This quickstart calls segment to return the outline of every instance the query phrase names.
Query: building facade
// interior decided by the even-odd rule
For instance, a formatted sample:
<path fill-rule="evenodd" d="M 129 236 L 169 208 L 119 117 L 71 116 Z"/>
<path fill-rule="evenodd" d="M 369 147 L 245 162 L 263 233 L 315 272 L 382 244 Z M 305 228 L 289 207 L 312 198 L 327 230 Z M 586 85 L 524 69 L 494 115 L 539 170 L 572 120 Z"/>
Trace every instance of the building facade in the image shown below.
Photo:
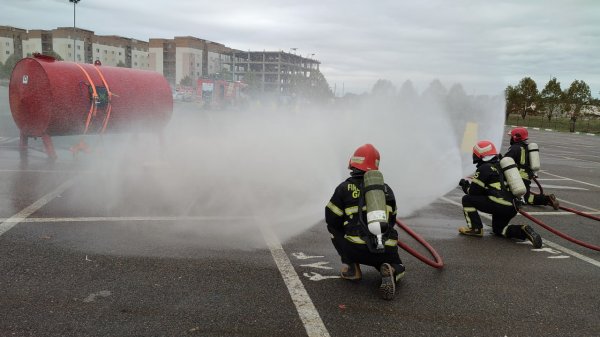
<path fill-rule="evenodd" d="M 5 63 L 9 56 L 13 54 L 25 57 L 38 53 L 48 54 L 54 52 L 67 61 L 74 61 L 80 63 L 92 63 L 97 60 L 107 66 L 119 66 L 159 72 L 173 85 L 179 85 L 183 79 L 193 84 L 200 79 L 217 79 L 231 81 L 244 81 L 250 74 L 258 83 L 259 88 L 262 92 L 283 95 L 289 95 L 298 81 L 305 81 L 311 78 L 312 73 L 319 70 L 320 62 L 311 58 L 281 51 L 242 51 L 233 49 L 219 43 L 190 36 L 179 36 L 172 39 L 151 39 L 147 42 L 119 36 L 97 36 L 93 31 L 70 27 L 59 27 L 53 30 L 28 30 L 6 26 L 0 26 L 0 62 Z"/>
<path fill-rule="evenodd" d="M 3 65 L 9 57 L 13 54 L 21 55 L 23 52 L 23 41 L 26 36 L 26 30 L 8 26 L 0 26 L 0 61 Z"/>
<path fill-rule="evenodd" d="M 281 51 L 264 51 L 260 52 L 254 51 L 233 51 L 230 57 L 230 67 L 233 71 L 232 77 L 238 80 L 243 80 L 247 73 L 251 73 L 258 81 L 261 87 L 261 92 L 287 96 L 292 92 L 296 81 L 303 80 L 310 80 L 312 72 L 319 71 L 320 62 L 311 58 Z"/>
<path fill-rule="evenodd" d="M 149 59 L 150 69 L 163 73 L 163 74 L 171 84 L 178 84 L 184 79 L 189 78 L 193 84 L 199 79 L 204 78 L 219 77 L 225 73 L 230 73 L 232 49 L 218 43 L 190 36 L 185 36 L 172 39 L 150 39 L 149 44 Z"/>

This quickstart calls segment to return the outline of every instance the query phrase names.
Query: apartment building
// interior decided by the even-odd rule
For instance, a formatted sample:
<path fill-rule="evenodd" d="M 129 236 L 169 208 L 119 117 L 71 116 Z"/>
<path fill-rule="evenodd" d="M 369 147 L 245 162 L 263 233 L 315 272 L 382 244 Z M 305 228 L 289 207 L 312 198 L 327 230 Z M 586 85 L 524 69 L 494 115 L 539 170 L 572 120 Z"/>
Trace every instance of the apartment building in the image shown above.
<path fill-rule="evenodd" d="M 15 54 L 22 54 L 23 40 L 27 34 L 26 30 L 8 26 L 0 26 L 0 63 L 4 64 L 10 55 Z"/>
<path fill-rule="evenodd" d="M 156 71 L 163 74 L 172 85 L 178 84 L 187 77 L 195 84 L 198 79 L 209 78 L 216 78 L 242 82 L 249 71 L 258 82 L 263 92 L 276 93 L 280 95 L 287 95 L 292 91 L 294 82 L 299 76 L 309 79 L 312 72 L 319 70 L 320 62 L 311 58 L 281 51 L 244 51 L 233 49 L 219 43 L 191 36 L 179 36 L 172 39 L 163 39 L 153 38 L 146 42 L 114 35 L 108 36 L 97 36 L 93 31 L 70 27 L 59 27 L 53 30 L 28 30 L 6 26 L 0 26 L 0 62 L 4 63 L 9 56 L 15 53 L 25 58 L 39 52 L 47 54 L 54 51 L 65 60 L 83 63 L 92 63 L 97 60 L 108 66 L 121 66 L 138 69 Z"/>
<path fill-rule="evenodd" d="M 47 54 L 53 51 L 52 31 L 44 30 L 29 30 L 26 35 L 26 39 L 23 42 L 23 48 L 22 57 L 27 57 L 32 55 L 35 53 L 40 53 Z"/>
<path fill-rule="evenodd" d="M 150 69 L 163 73 L 169 82 L 175 84 L 180 83 L 183 78 L 189 78 L 194 82 L 201 78 L 206 78 L 217 75 L 224 71 L 230 73 L 232 49 L 218 43 L 190 36 L 183 36 L 172 39 L 149 39 L 149 59 Z"/>
<path fill-rule="evenodd" d="M 96 60 L 100 60 L 104 65 L 125 67 L 148 70 L 149 66 L 148 57 L 148 42 L 117 36 L 98 36 L 92 31 L 79 28 L 67 27 L 59 27 L 53 30 L 26 30 L 14 27 L 0 26 L 0 62 L 5 62 L 9 55 L 16 54 L 22 57 L 27 57 L 37 53 L 47 53 L 54 52 L 67 61 L 74 61 L 80 63 L 92 63 Z"/>
<path fill-rule="evenodd" d="M 116 66 L 121 66 L 130 68 L 147 70 L 149 69 L 148 50 L 148 43 L 143 41 L 117 36 L 94 36 L 92 39 L 92 57 L 93 61 L 99 60 L 103 65 Z"/>
<path fill-rule="evenodd" d="M 59 28 L 52 30 L 52 40 L 53 50 L 65 60 L 70 61 L 74 61 L 80 63 L 93 63 L 92 52 L 92 41 L 94 37 L 94 31 L 86 30 L 80 28 L 66 27 L 59 27 Z"/>

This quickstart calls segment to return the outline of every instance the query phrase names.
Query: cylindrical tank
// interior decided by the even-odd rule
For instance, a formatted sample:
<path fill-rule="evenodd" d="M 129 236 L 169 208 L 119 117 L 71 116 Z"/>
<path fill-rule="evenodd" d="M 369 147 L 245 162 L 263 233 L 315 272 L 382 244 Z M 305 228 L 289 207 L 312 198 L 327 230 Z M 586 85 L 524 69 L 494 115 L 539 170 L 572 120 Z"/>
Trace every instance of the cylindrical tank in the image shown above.
<path fill-rule="evenodd" d="M 513 195 L 517 197 L 521 197 L 527 192 L 526 187 L 521 177 L 517 166 L 514 161 L 511 157 L 503 157 L 500 162 L 500 165 L 506 180 Z"/>
<path fill-rule="evenodd" d="M 537 144 L 535 143 L 530 143 L 529 145 L 528 143 L 528 148 L 530 167 L 532 171 L 536 172 L 540 170 L 540 161 L 539 148 Z"/>
<path fill-rule="evenodd" d="M 364 184 L 366 192 L 365 197 L 367 212 L 367 226 L 369 231 L 376 236 L 377 250 L 384 250 L 384 244 L 382 235 L 388 230 L 388 218 L 386 201 L 384 189 L 384 179 L 382 173 L 377 170 L 370 170 L 365 173 L 364 178 Z"/>
<path fill-rule="evenodd" d="M 141 131 L 158 131 L 166 126 L 172 114 L 173 104 L 171 89 L 165 78 L 156 72 L 117 67 L 98 66 L 59 61 L 47 56 L 37 55 L 20 60 L 14 67 L 9 84 L 9 98 L 12 115 L 23 136 L 51 136 L 83 134 L 87 123 L 89 127 L 86 133 L 92 134 L 101 132 L 106 121 L 106 132 Z M 104 101 L 92 99 L 92 86 L 104 97 Z M 96 106 L 95 115 L 87 122 L 94 101 Z M 107 99 L 108 90 L 113 94 L 109 105 Z M 110 115 L 107 121 L 108 111 Z"/>

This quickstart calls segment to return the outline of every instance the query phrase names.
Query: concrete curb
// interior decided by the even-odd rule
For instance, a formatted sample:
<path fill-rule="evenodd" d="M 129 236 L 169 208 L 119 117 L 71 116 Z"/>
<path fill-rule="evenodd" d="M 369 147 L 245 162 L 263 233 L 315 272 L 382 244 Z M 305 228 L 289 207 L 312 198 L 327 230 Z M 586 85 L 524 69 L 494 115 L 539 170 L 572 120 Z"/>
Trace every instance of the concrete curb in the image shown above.
<path fill-rule="evenodd" d="M 591 136 L 598 136 L 598 134 L 591 133 L 573 132 L 572 134 L 584 135 Z M 505 125 L 505 127 L 515 128 L 516 127 L 522 127 L 526 129 L 529 129 L 529 127 L 525 126 L 509 125 Z M 552 132 L 560 132 L 562 131 L 557 131 L 553 129 L 543 129 L 543 131 Z M 540 131 L 542 129 L 538 127 L 531 127 L 531 129 Z"/>

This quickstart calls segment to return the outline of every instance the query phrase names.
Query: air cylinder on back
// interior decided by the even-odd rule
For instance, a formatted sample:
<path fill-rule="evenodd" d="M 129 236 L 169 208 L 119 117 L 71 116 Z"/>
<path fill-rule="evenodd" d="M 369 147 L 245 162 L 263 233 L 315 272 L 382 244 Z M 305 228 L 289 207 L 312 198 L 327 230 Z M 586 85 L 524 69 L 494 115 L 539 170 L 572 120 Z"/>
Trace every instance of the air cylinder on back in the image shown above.
<path fill-rule="evenodd" d="M 364 184 L 366 192 L 365 197 L 367 212 L 367 224 L 369 231 L 377 237 L 377 249 L 383 249 L 384 245 L 382 239 L 382 234 L 386 232 L 388 228 L 388 218 L 385 194 L 384 190 L 384 181 L 382 173 L 377 170 L 370 170 L 365 173 L 364 178 Z"/>
<path fill-rule="evenodd" d="M 502 169 L 505 178 L 513 195 L 516 197 L 522 197 L 526 192 L 526 187 L 520 175 L 519 171 L 515 162 L 511 157 L 505 157 L 500 160 L 500 165 Z"/>
<path fill-rule="evenodd" d="M 539 148 L 537 144 L 535 143 L 529 143 L 528 146 L 529 161 L 531 170 L 535 172 L 540 170 L 541 163 L 540 162 Z"/>

